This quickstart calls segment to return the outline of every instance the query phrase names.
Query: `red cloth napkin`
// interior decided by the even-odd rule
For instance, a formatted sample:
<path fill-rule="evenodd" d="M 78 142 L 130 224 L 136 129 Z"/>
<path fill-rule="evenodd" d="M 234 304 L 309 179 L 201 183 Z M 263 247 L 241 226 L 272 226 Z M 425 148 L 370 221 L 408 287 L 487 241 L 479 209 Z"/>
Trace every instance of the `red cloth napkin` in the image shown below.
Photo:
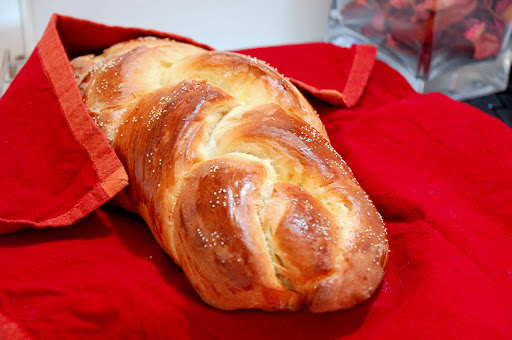
<path fill-rule="evenodd" d="M 32 226 L 0 237 L 0 338 L 13 339 L 69 338 L 190 339 L 249 339 L 430 338 L 509 339 L 512 335 L 512 148 L 512 131 L 501 122 L 472 107 L 438 94 L 417 95 L 394 70 L 360 52 L 367 47 L 344 49 L 325 43 L 270 47 L 242 51 L 266 61 L 303 87 L 325 124 L 333 145 L 349 165 L 384 217 L 389 233 L 391 256 L 382 285 L 369 301 L 347 311 L 315 315 L 307 313 L 268 313 L 257 311 L 221 312 L 206 305 L 197 297 L 180 268 L 160 249 L 144 222 L 138 216 L 101 205 L 127 183 L 118 161 L 84 110 L 66 58 L 98 51 L 116 42 L 142 35 L 170 36 L 159 32 L 106 26 L 66 17 L 54 16 L 41 42 L 0 103 L 0 218 L 2 232 Z M 325 103 L 325 88 L 331 93 L 350 109 Z M 69 224 L 60 228 L 42 227 Z"/>

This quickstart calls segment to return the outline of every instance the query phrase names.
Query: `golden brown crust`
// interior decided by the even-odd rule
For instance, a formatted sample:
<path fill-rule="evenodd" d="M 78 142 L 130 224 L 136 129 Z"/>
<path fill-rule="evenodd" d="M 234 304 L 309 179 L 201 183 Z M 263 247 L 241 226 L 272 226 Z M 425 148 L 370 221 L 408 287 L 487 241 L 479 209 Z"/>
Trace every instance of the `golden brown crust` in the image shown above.
<path fill-rule="evenodd" d="M 257 308 L 269 311 L 306 309 L 316 313 L 348 308 L 369 298 L 381 281 L 387 261 L 388 245 L 382 219 L 346 164 L 330 145 L 324 128 L 314 110 L 295 87 L 268 65 L 241 55 L 225 52 L 210 52 L 191 45 L 162 40 L 146 39 L 122 43 L 109 48 L 104 55 L 81 57 L 72 61 L 85 102 L 91 115 L 106 134 L 127 170 L 131 185 L 116 197 L 117 203 L 126 209 L 139 213 L 148 224 L 160 245 L 183 269 L 194 288 L 204 301 L 219 309 Z"/>
<path fill-rule="evenodd" d="M 214 51 L 194 55 L 188 58 L 184 58 L 167 70 L 163 78 L 164 83 L 176 83 L 183 79 L 206 79 L 212 84 L 222 88 L 232 94 L 242 103 L 247 106 L 262 104 L 275 103 L 288 112 L 299 117 L 319 131 L 327 138 L 327 134 L 324 127 L 313 108 L 300 93 L 296 87 L 292 85 L 290 81 L 278 74 L 276 70 L 264 63 L 253 58 L 235 53 Z"/>

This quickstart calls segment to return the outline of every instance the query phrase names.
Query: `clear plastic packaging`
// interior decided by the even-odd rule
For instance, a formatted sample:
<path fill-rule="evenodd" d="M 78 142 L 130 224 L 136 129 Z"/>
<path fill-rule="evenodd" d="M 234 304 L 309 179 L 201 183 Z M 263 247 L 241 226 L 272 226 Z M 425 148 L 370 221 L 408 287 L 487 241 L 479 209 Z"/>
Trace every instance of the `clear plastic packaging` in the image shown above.
<path fill-rule="evenodd" d="M 512 45 L 510 39 L 512 28 L 512 0 L 333 0 L 329 16 L 327 40 L 341 46 L 348 47 L 355 43 L 373 44 L 378 47 L 378 58 L 400 72 L 418 92 L 441 92 L 459 100 L 463 100 L 502 91 L 507 88 L 512 57 Z"/>

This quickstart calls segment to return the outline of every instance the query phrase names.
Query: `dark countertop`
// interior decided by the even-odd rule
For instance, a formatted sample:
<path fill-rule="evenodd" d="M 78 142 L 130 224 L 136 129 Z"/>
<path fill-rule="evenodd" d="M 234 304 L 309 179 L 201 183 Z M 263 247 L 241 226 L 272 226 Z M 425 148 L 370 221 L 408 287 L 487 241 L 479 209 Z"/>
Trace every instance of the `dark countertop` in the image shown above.
<path fill-rule="evenodd" d="M 481 97 L 467 100 L 464 102 L 474 106 L 495 117 L 501 120 L 508 126 L 512 129 L 512 76 L 505 91 L 499 93 Z"/>

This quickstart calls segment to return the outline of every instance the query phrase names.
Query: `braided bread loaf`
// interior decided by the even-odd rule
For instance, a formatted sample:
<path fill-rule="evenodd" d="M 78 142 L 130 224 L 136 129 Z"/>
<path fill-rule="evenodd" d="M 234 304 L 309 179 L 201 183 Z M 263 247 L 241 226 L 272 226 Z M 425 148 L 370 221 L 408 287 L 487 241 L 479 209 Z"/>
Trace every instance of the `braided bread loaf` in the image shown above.
<path fill-rule="evenodd" d="M 142 216 L 160 245 L 184 271 L 193 287 L 203 300 L 212 306 L 225 310 L 252 308 L 270 311 L 307 309 L 315 313 L 348 308 L 369 298 L 381 281 L 387 261 L 388 245 L 382 219 L 341 158 L 330 145 L 323 125 L 309 103 L 293 85 L 265 63 L 240 54 L 208 51 L 192 45 L 163 39 L 143 38 L 114 45 L 98 56 L 81 56 L 71 61 L 84 102 L 91 116 L 107 137 L 127 171 L 131 184 L 115 198 L 117 204 Z"/>

